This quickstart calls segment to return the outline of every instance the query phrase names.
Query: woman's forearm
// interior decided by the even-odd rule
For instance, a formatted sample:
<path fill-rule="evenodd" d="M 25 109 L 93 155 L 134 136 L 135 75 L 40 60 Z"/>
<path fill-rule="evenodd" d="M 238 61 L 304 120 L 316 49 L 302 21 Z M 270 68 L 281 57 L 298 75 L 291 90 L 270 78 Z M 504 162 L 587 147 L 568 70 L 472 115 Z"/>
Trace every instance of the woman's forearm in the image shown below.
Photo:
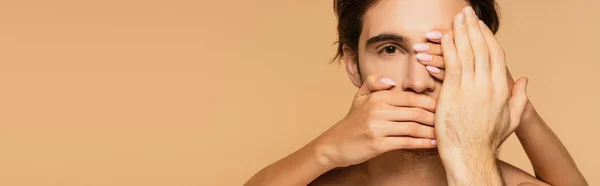
<path fill-rule="evenodd" d="M 550 128 L 543 120 L 530 103 L 527 107 L 526 112 L 527 112 L 523 117 L 520 126 L 516 129 L 516 134 L 525 151 L 533 166 L 536 176 L 539 179 L 549 184 L 559 186 L 563 185 L 574 186 L 580 186 L 588 185 L 585 179 L 579 170 L 566 148 Z"/>
<path fill-rule="evenodd" d="M 243 186 L 280 186 L 284 185 L 289 186 L 306 186 L 321 175 L 333 168 L 323 161 L 322 160 L 317 151 L 317 147 L 316 143 L 312 142 L 302 148 L 282 159 L 264 168 L 247 181 Z"/>

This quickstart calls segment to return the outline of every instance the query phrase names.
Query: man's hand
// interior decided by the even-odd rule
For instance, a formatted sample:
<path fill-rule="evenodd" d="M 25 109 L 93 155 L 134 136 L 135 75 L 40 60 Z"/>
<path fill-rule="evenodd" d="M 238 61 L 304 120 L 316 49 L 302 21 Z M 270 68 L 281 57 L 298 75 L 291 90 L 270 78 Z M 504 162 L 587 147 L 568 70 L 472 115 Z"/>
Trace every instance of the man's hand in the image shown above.
<path fill-rule="evenodd" d="M 369 76 L 355 96 L 351 109 L 346 117 L 316 139 L 317 147 L 317 153 L 322 162 L 332 167 L 343 167 L 361 163 L 381 154 L 392 150 L 401 149 L 434 148 L 432 141 L 435 137 L 433 128 L 435 115 L 436 100 L 428 96 L 411 93 L 403 95 L 392 94 L 389 90 L 396 85 L 392 79 Z"/>
<path fill-rule="evenodd" d="M 512 97 L 507 81 L 504 52 L 491 31 L 484 23 L 477 18 L 472 8 L 468 6 L 463 13 L 458 14 L 454 22 L 453 33 L 446 34 L 442 40 L 442 49 L 446 68 L 444 80 L 437 107 L 435 128 L 439 152 L 447 172 L 450 184 L 485 185 L 491 185 L 502 184 L 495 162 L 496 150 L 500 145 L 515 129 L 519 125 L 519 120 L 527 103 L 526 87 L 527 79 L 523 78 L 519 79 L 512 89 Z"/>
<path fill-rule="evenodd" d="M 440 30 L 434 30 L 426 33 L 427 43 L 418 43 L 413 46 L 414 50 L 418 52 L 416 56 L 418 60 L 421 64 L 425 65 L 429 73 L 438 80 L 443 81 L 445 73 L 445 65 L 441 43 L 441 39 L 444 31 Z M 522 116 L 521 120 L 527 120 L 533 117 L 535 113 L 533 106 L 529 101 Z M 515 83 L 515 82 L 508 68 L 506 69 L 507 75 L 507 79 L 508 85 L 511 90 Z M 514 132 L 518 133 L 519 129 Z"/>

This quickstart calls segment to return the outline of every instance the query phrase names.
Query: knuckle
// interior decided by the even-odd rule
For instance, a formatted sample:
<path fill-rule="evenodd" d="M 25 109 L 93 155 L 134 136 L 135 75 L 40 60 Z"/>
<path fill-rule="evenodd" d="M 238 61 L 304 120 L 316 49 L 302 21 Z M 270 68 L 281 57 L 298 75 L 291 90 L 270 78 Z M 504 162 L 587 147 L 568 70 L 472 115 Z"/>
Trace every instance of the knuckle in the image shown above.
<path fill-rule="evenodd" d="M 367 102 L 373 104 L 379 102 L 380 99 L 378 95 L 377 97 L 378 94 L 370 94 L 367 99 Z"/>
<path fill-rule="evenodd" d="M 444 67 L 445 65 L 445 61 L 443 57 L 435 57 L 433 61 L 434 64 L 440 67 Z"/>
<path fill-rule="evenodd" d="M 462 53 L 461 51 L 461 56 L 464 56 L 462 57 L 461 57 L 461 61 L 464 63 L 468 63 L 473 61 L 473 54 L 469 51 L 463 51 Z"/>
<path fill-rule="evenodd" d="M 464 57 L 466 58 L 461 61 L 468 63 L 472 63 L 474 61 L 474 57 L 472 53 L 470 52 L 463 52 L 463 56 L 466 56 Z"/>
<path fill-rule="evenodd" d="M 419 100 L 415 100 L 418 98 L 413 94 L 407 94 L 409 95 L 405 96 L 404 101 L 407 107 L 408 106 L 413 106 L 413 103 L 417 102 Z"/>
<path fill-rule="evenodd" d="M 406 148 L 410 148 L 414 146 L 414 143 L 412 141 L 405 139 L 400 139 L 402 140 L 398 140 L 400 141 L 398 142 L 401 147 Z"/>
<path fill-rule="evenodd" d="M 398 130 L 402 132 L 400 133 L 406 134 L 410 133 L 410 126 L 409 126 L 405 124 L 402 124 L 398 126 Z"/>
<path fill-rule="evenodd" d="M 437 99 L 436 99 L 429 97 L 429 99 L 428 99 L 429 101 L 427 101 L 429 107 L 433 109 L 435 111 L 437 104 Z"/>
<path fill-rule="evenodd" d="M 376 109 L 373 107 L 371 107 L 367 109 L 366 113 L 364 113 L 364 116 L 367 120 L 367 122 L 371 122 L 375 121 L 377 117 L 376 116 Z M 373 123 L 368 123 L 366 124 L 370 126 Z"/>
<path fill-rule="evenodd" d="M 368 76 L 366 80 L 368 80 L 365 82 L 371 83 L 375 82 L 375 80 L 376 82 L 378 77 L 376 75 L 372 74 Z"/>
<path fill-rule="evenodd" d="M 420 109 L 415 108 L 411 108 L 411 111 L 412 117 L 416 118 L 420 118 L 424 117 L 424 114 L 422 110 Z"/>
<path fill-rule="evenodd" d="M 464 50 L 460 51 L 460 54 L 466 57 L 471 57 L 473 56 L 473 52 L 471 50 L 463 49 Z M 467 44 L 471 45 L 469 44 L 471 43 L 467 43 L 470 42 L 471 41 L 467 41 L 466 45 Z M 463 60 L 467 60 L 469 59 L 465 59 Z"/>
<path fill-rule="evenodd" d="M 416 124 L 415 126 L 413 122 L 409 123 L 408 122 L 405 126 L 404 124 L 404 131 L 409 134 L 416 134 L 418 132 L 418 128 L 416 128 Z"/>
<path fill-rule="evenodd" d="M 421 131 L 421 124 L 414 122 L 412 122 L 410 126 L 410 129 L 408 129 L 412 132 L 411 133 L 415 134 L 419 134 Z"/>
<path fill-rule="evenodd" d="M 438 55 L 442 54 L 442 52 L 441 45 L 437 44 L 432 44 L 430 47 L 432 52 L 434 55 Z"/>
<path fill-rule="evenodd" d="M 387 95 L 385 92 L 380 91 L 378 92 L 373 93 L 369 96 L 369 100 L 367 100 L 371 103 L 381 104 L 379 103 L 381 103 L 386 99 Z"/>
<path fill-rule="evenodd" d="M 454 62 L 450 63 L 447 63 L 445 64 L 448 70 L 449 69 L 453 69 L 460 70 L 461 66 L 462 65 L 458 62 Z"/>
<path fill-rule="evenodd" d="M 368 139 L 372 140 L 377 139 L 378 133 L 376 127 L 372 124 L 368 124 L 367 129 L 364 133 L 364 136 Z"/>
<path fill-rule="evenodd" d="M 487 43 L 486 43 L 485 39 L 482 38 L 482 41 L 480 49 L 486 53 L 483 54 L 488 55 L 489 55 L 489 50 L 490 50 Z"/>
<path fill-rule="evenodd" d="M 371 140 L 371 145 L 370 145 L 372 150 L 376 152 L 381 152 L 385 151 L 386 147 L 385 141 L 383 139 L 379 138 L 377 139 L 375 139 Z"/>
<path fill-rule="evenodd" d="M 494 51 L 495 52 L 497 56 L 494 56 L 497 58 L 501 58 L 502 60 L 505 56 L 505 52 L 504 49 L 500 46 L 499 46 L 495 48 Z"/>
<path fill-rule="evenodd" d="M 382 114 L 383 116 L 383 111 L 375 107 L 371 107 L 373 108 L 370 108 L 368 115 L 370 119 L 374 119 L 381 118 Z"/>

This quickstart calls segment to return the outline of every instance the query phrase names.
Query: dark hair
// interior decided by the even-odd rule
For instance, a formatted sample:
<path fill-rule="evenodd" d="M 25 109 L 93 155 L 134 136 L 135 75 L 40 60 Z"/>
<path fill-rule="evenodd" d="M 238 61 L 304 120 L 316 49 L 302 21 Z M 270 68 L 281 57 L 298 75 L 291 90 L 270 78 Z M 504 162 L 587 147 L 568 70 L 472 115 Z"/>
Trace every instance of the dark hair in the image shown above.
<path fill-rule="evenodd" d="M 338 21 L 337 29 L 339 38 L 337 42 L 338 46 L 337 53 L 333 61 L 336 61 L 342 57 L 343 57 L 343 45 L 347 44 L 353 51 L 358 52 L 358 42 L 362 29 L 363 21 L 363 16 L 368 8 L 369 8 L 379 0 L 334 0 L 334 11 L 336 14 Z M 495 0 L 467 0 L 473 8 L 480 19 L 495 33 L 496 33 L 499 27 L 499 13 L 497 9 L 497 4 Z"/>

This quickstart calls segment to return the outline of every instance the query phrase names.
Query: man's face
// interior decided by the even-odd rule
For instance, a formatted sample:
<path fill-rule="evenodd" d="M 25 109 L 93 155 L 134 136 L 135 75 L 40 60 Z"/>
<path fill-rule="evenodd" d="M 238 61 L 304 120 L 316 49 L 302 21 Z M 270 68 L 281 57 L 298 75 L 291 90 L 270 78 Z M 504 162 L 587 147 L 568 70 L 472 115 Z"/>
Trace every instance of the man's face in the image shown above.
<path fill-rule="evenodd" d="M 412 46 L 417 43 L 427 43 L 425 33 L 434 30 L 443 31 L 451 29 L 453 19 L 468 3 L 463 0 L 380 0 L 365 12 L 362 31 L 358 45 L 358 67 L 356 62 L 347 62 L 349 75 L 356 86 L 360 86 L 366 77 L 371 74 L 375 74 L 380 77 L 384 76 L 391 78 L 397 82 L 397 86 L 391 90 L 395 91 L 415 92 L 437 98 L 441 86 L 441 82 L 433 78 L 426 69 L 416 58 L 416 53 Z"/>

